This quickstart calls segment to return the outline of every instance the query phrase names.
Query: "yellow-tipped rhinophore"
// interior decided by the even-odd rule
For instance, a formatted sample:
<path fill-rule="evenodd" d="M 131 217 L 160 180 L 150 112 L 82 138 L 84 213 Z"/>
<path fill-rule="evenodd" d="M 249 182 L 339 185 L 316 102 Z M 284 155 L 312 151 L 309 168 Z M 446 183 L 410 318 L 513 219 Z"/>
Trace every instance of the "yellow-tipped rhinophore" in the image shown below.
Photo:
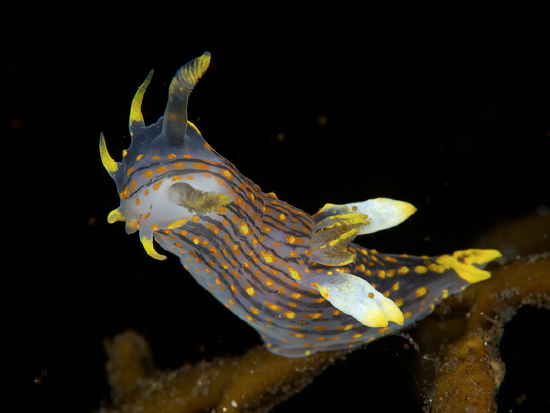
<path fill-rule="evenodd" d="M 203 75 L 209 67 L 211 56 L 210 52 L 203 52 L 205 53 L 201 56 L 192 60 L 180 68 L 172 80 L 169 89 L 169 97 L 176 93 L 182 95 L 187 98 L 198 81 Z"/>

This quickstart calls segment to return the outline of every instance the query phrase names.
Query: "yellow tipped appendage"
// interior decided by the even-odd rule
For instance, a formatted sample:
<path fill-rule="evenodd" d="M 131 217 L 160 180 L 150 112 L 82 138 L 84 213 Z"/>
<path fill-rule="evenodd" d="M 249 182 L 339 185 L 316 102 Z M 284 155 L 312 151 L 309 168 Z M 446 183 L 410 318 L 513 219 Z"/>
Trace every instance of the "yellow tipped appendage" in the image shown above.
<path fill-rule="evenodd" d="M 106 170 L 111 174 L 118 170 L 118 166 L 117 162 L 112 159 L 107 150 L 106 145 L 105 138 L 102 132 L 100 135 L 100 154 L 102 163 Z"/>
<path fill-rule="evenodd" d="M 142 244 L 148 255 L 155 259 L 160 260 L 165 260 L 166 256 L 157 253 L 154 248 L 153 244 L 153 240 L 144 236 L 140 239 L 142 243 Z"/>
<path fill-rule="evenodd" d="M 450 255 L 444 255 L 437 258 L 436 263 L 444 267 L 444 269 L 452 269 L 463 279 L 470 283 L 476 283 L 490 278 L 492 273 L 478 268 L 474 265 L 482 265 L 502 256 L 500 252 L 496 250 L 469 249 L 464 251 L 457 251 Z"/>
<path fill-rule="evenodd" d="M 164 114 L 163 127 L 163 131 L 166 136 L 170 146 L 180 148 L 184 145 L 183 140 L 186 135 L 188 123 L 187 112 L 187 104 L 191 92 L 198 81 L 206 71 L 210 62 L 210 53 L 206 52 L 203 55 L 190 61 L 179 69 L 170 84 L 168 102 Z"/>
<path fill-rule="evenodd" d="M 178 71 L 172 80 L 169 89 L 169 96 L 171 96 L 177 91 L 181 92 L 187 99 L 191 91 L 198 81 L 204 74 L 209 67 L 211 56 L 209 52 L 205 52 L 203 55 L 192 60 L 182 67 Z"/>
<path fill-rule="evenodd" d="M 362 202 L 358 202 L 341 205 L 326 203 L 314 216 L 317 222 L 324 219 L 328 216 L 344 214 L 353 211 L 353 212 L 366 215 L 370 217 L 370 225 L 362 227 L 358 235 L 364 235 L 391 228 L 403 222 L 416 212 L 416 208 L 412 205 L 406 202 L 393 200 L 388 198 L 377 198 Z"/>
<path fill-rule="evenodd" d="M 154 70 L 151 70 L 148 75 L 144 81 L 140 86 L 133 99 L 132 103 L 129 124 L 130 122 L 130 127 L 135 126 L 144 127 L 144 119 L 141 110 L 142 103 L 145 92 L 153 76 Z"/>
<path fill-rule="evenodd" d="M 321 279 L 317 283 L 317 287 L 322 296 L 335 307 L 347 314 L 352 316 L 363 324 L 369 327 L 386 327 L 390 321 L 403 325 L 404 321 L 404 317 L 398 306 L 390 299 L 381 294 L 366 281 L 354 275 L 338 273 L 337 275 Z"/>
<path fill-rule="evenodd" d="M 118 209 L 115 209 L 109 213 L 107 220 L 111 224 L 118 221 L 125 221 L 125 219 Z"/>

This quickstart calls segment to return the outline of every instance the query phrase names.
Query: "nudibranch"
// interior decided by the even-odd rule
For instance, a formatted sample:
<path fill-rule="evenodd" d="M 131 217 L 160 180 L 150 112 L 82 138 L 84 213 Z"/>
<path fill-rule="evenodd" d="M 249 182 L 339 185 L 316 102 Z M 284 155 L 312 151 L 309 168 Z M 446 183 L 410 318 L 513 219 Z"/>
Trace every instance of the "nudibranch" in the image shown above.
<path fill-rule="evenodd" d="M 115 162 L 108 153 L 103 133 L 100 137 L 100 151 L 102 163 L 116 183 L 121 202 L 108 216 L 108 222 L 125 221 L 128 235 L 137 231 L 146 253 L 159 261 L 167 258 L 155 250 L 153 239 L 165 250 L 178 256 L 184 268 L 225 306 L 259 333 L 269 351 L 287 357 L 300 357 L 323 351 L 354 348 L 402 329 L 427 316 L 442 299 L 490 276 L 483 268 L 487 263 L 502 255 L 498 251 L 470 249 L 436 257 L 382 254 L 353 243 L 354 237 L 390 228 L 401 223 L 417 210 L 410 203 L 382 198 L 344 205 L 327 204 L 313 216 L 277 198 L 274 193 L 265 193 L 206 143 L 197 127 L 186 118 L 189 94 L 210 65 L 210 54 L 206 52 L 179 69 L 169 87 L 168 102 L 163 116 L 154 124 L 146 127 L 141 111 L 143 96 L 153 74 L 151 70 L 132 101 L 129 125 L 131 144 L 123 153 L 122 162 Z"/>

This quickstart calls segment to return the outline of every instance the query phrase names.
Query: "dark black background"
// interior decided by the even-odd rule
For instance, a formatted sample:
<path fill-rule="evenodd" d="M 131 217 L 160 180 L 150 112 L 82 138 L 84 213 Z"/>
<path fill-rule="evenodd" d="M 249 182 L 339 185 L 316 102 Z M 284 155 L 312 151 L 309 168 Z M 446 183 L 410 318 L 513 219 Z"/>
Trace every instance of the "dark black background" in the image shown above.
<path fill-rule="evenodd" d="M 147 256 L 136 236 L 126 236 L 123 224 L 107 225 L 106 216 L 119 203 L 114 183 L 102 167 L 98 150 L 99 132 L 104 132 L 111 155 L 117 160 L 130 142 L 127 124 L 132 96 L 151 68 L 156 70 L 142 107 L 147 124 L 163 115 L 169 81 L 180 66 L 208 49 L 212 54 L 212 65 L 191 96 L 188 114 L 210 145 L 266 191 L 276 191 L 278 197 L 313 214 L 326 202 L 343 203 L 384 196 L 414 203 L 419 211 L 398 228 L 357 240 L 364 245 L 385 252 L 435 255 L 478 245 L 482 235 L 499 222 L 534 213 L 542 205 L 550 206 L 549 186 L 550 132 L 549 69 L 550 31 L 547 10 L 523 2 L 467 7 L 436 2 L 407 5 L 396 2 L 165 2 L 120 4 L 40 1 L 5 7 L 1 15 L 0 96 L 3 234 L 2 296 L 3 342 L 10 345 L 2 360 L 3 403 L 12 411 L 90 412 L 109 400 L 102 340 L 132 327 L 150 339 L 158 367 L 175 368 L 184 362 L 242 353 L 260 341 L 255 332 L 231 314 L 188 276 L 174 256 L 161 263 Z M 274 411 L 369 409 L 391 411 L 421 411 L 424 388 L 412 369 L 419 356 L 398 337 L 378 341 L 323 374 L 313 385 Z M 525 343 L 502 355 L 508 364 L 526 353 L 536 355 L 515 373 L 520 385 L 505 381 L 506 390 L 498 395 L 500 411 L 529 412 L 548 406 L 548 379 L 534 379 L 544 341 L 535 334 L 548 327 L 548 314 L 528 309 L 521 321 L 513 320 L 514 334 L 502 343 Z M 522 393 L 527 397 L 521 406 L 515 403 Z M 506 381 L 515 378 L 510 364 Z"/>

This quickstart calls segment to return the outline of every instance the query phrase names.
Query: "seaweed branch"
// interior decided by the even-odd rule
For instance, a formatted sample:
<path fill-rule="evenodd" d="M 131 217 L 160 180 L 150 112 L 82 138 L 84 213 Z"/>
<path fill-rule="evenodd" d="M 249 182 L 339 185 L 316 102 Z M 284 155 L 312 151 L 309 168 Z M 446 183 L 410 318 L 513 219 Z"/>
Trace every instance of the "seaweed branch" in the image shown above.
<path fill-rule="evenodd" d="M 495 396 L 505 375 L 505 366 L 500 357 L 498 346 L 503 333 L 505 323 L 511 319 L 517 309 L 524 305 L 550 308 L 550 253 L 528 257 L 525 261 L 512 263 L 494 271 L 491 279 L 467 289 L 462 295 L 448 299 L 447 304 L 453 312 L 466 311 L 468 316 L 466 324 L 460 336 L 454 341 L 443 345 L 436 366 L 436 374 L 433 390 L 426 401 L 431 412 L 470 411 L 497 412 Z"/>
<path fill-rule="evenodd" d="M 101 413 L 128 412 L 152 412 L 175 413 L 213 411 L 226 412 L 267 411 L 273 406 L 300 391 L 327 367 L 334 363 L 336 359 L 343 359 L 348 351 L 320 352 L 309 357 L 299 358 L 286 358 L 269 353 L 263 346 L 259 346 L 238 357 L 218 358 L 210 362 L 202 361 L 194 365 L 187 365 L 174 371 L 160 372 L 152 369 L 152 355 L 148 344 L 142 336 L 131 330 L 118 335 L 112 340 L 106 340 L 105 345 L 109 359 L 107 366 L 109 382 L 112 388 L 114 407 L 102 409 Z"/>

